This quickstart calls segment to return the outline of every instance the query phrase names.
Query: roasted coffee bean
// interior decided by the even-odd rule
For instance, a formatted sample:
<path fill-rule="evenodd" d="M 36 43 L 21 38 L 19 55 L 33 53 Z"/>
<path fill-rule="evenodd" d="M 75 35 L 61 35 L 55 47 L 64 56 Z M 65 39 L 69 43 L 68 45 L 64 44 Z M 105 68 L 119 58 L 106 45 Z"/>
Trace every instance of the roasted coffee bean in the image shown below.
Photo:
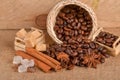
<path fill-rule="evenodd" d="M 108 53 L 107 51 L 107 53 L 103 53 L 103 55 L 107 58 L 111 57 L 110 56 Z"/>
<path fill-rule="evenodd" d="M 79 23 L 78 21 L 77 27 L 80 27 L 81 25 L 80 21 Z"/>
<path fill-rule="evenodd" d="M 87 30 L 90 34 L 90 32 L 92 29 L 93 28 L 88 28 Z"/>
<path fill-rule="evenodd" d="M 78 37 L 77 40 L 80 44 L 82 42 L 82 38 L 80 37 Z"/>
<path fill-rule="evenodd" d="M 99 36 L 102 37 L 106 36 L 106 33 L 105 32 L 101 32 L 100 31 Z"/>
<path fill-rule="evenodd" d="M 98 38 L 98 40 L 96 37 L 97 41 L 102 42 L 104 40 L 102 38 Z"/>
<path fill-rule="evenodd" d="M 56 25 L 54 28 L 55 31 L 58 31 L 59 29 L 60 28 Z"/>
<path fill-rule="evenodd" d="M 69 13 L 71 14 L 67 14 L 66 17 L 70 18 L 68 19 L 73 19 L 75 16 L 76 15 Z"/>
<path fill-rule="evenodd" d="M 112 34 L 106 34 L 105 38 L 109 38 L 108 39 L 112 37 Z"/>
<path fill-rule="evenodd" d="M 110 43 L 114 40 L 110 39 L 107 39 L 106 42 L 108 43 Z"/>
<path fill-rule="evenodd" d="M 74 28 L 70 25 L 66 26 L 70 29 Z"/>
<path fill-rule="evenodd" d="M 65 22 L 64 20 L 63 25 L 66 26 L 67 24 L 66 20 Z"/>
<path fill-rule="evenodd" d="M 85 26 L 81 26 L 81 29 L 85 31 L 87 30 L 87 27 Z"/>
<path fill-rule="evenodd" d="M 92 25 L 86 25 L 86 27 L 91 29 L 92 27 Z"/>
<path fill-rule="evenodd" d="M 81 35 L 82 34 L 82 30 L 80 30 L 77 32 Z"/>
<path fill-rule="evenodd" d="M 78 61 L 77 66 L 83 67 L 86 66 L 82 63 L 81 62 L 83 61 L 79 62 Z"/>
<path fill-rule="evenodd" d="M 63 12 L 67 14 L 70 13 L 70 9 L 69 8 L 65 8 L 61 10 Z"/>
<path fill-rule="evenodd" d="M 101 58 L 100 61 L 102 63 L 106 62 L 105 61 L 105 58 Z"/>
<path fill-rule="evenodd" d="M 84 18 L 79 18 L 79 22 L 82 22 L 80 23 L 84 22 Z"/>
<path fill-rule="evenodd" d="M 65 38 L 66 41 L 70 39 L 69 35 L 68 37 L 67 35 Z"/>
<path fill-rule="evenodd" d="M 66 49 L 66 51 L 64 51 L 68 54 L 71 54 L 72 53 L 71 49 Z"/>
<path fill-rule="evenodd" d="M 77 24 L 78 23 L 74 22 L 71 24 L 73 27 L 77 25 Z"/>
<path fill-rule="evenodd" d="M 86 48 L 85 49 L 89 48 L 89 44 L 86 43 L 82 45 L 82 48 Z"/>
<path fill-rule="evenodd" d="M 84 53 L 83 52 L 82 48 L 77 48 L 77 52 L 80 54 Z"/>
<path fill-rule="evenodd" d="M 61 39 L 62 37 L 62 35 L 60 34 L 58 34 L 58 38 Z"/>
<path fill-rule="evenodd" d="M 90 16 L 86 16 L 85 19 L 87 20 L 91 20 L 91 17 Z"/>
<path fill-rule="evenodd" d="M 96 47 L 94 43 L 93 42 L 89 44 L 92 49 L 95 49 Z"/>
<path fill-rule="evenodd" d="M 58 33 L 63 33 L 63 29 L 61 27 L 58 31 Z"/>
<path fill-rule="evenodd" d="M 78 57 L 74 57 L 72 61 L 72 64 L 77 64 L 79 62 Z"/>
<path fill-rule="evenodd" d="M 75 36 L 79 35 L 78 34 L 78 31 L 76 29 L 74 32 Z"/>
<path fill-rule="evenodd" d="M 85 32 L 83 31 L 81 31 L 81 33 L 83 36 Z"/>
<path fill-rule="evenodd" d="M 78 47 L 75 45 L 71 45 L 72 50 L 73 49 L 76 49 Z"/>
<path fill-rule="evenodd" d="M 84 37 L 84 42 L 87 43 L 92 43 L 90 39 L 85 39 Z"/>
<path fill-rule="evenodd" d="M 87 21 L 87 24 L 91 25 L 92 23 L 92 21 Z"/>
<path fill-rule="evenodd" d="M 70 34 L 71 37 L 74 36 L 74 31 L 72 30 L 71 29 Z"/>
<path fill-rule="evenodd" d="M 78 23 L 78 19 L 76 18 L 75 17 L 75 22 Z"/>
<path fill-rule="evenodd" d="M 64 27 L 64 30 L 66 31 L 70 31 L 72 30 L 66 27 Z"/>
<path fill-rule="evenodd" d="M 58 21 L 57 19 L 56 24 L 61 25 L 63 25 L 63 20 L 61 19 L 59 20 Z"/>
<path fill-rule="evenodd" d="M 88 23 L 84 21 L 83 23 L 82 21 L 82 25 L 86 26 L 87 24 Z"/>
<path fill-rule="evenodd" d="M 67 31 L 63 33 L 67 36 L 71 34 Z"/>
<path fill-rule="evenodd" d="M 101 47 L 100 45 L 98 48 L 97 46 L 98 51 L 102 51 L 103 49 L 102 45 Z"/>
<path fill-rule="evenodd" d="M 72 52 L 70 55 L 74 57 L 78 55 L 78 53 L 76 52 Z"/>
<path fill-rule="evenodd" d="M 65 13 L 61 12 L 57 15 L 62 18 L 63 17 L 65 16 Z"/>
<path fill-rule="evenodd" d="M 74 29 L 77 30 L 81 27 L 77 25 L 78 26 L 74 26 Z"/>
<path fill-rule="evenodd" d="M 68 18 L 67 23 L 70 24 L 75 21 L 74 20 L 74 19 L 69 19 Z"/>
<path fill-rule="evenodd" d="M 67 68 L 67 70 L 72 70 L 74 68 L 74 64 L 70 64 Z"/>

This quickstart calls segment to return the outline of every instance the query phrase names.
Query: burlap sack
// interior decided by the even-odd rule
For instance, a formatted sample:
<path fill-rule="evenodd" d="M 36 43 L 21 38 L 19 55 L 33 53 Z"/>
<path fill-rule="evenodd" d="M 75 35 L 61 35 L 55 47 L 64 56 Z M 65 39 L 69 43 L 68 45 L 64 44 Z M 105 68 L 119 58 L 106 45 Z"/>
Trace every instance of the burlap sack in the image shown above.
<path fill-rule="evenodd" d="M 90 36 L 89 34 L 89 39 L 92 39 L 93 35 L 96 31 L 96 29 L 97 31 L 99 27 L 97 25 L 97 20 L 95 14 L 91 9 L 91 8 L 84 4 L 79 1 L 75 0 L 63 0 L 61 1 L 52 8 L 48 15 L 47 20 L 47 30 L 49 34 L 56 43 L 60 44 L 63 42 L 59 40 L 56 35 L 54 29 L 55 24 L 56 20 L 56 17 L 61 9 L 65 6 L 71 4 L 73 4 L 79 6 L 83 8 L 87 11 L 88 11 L 88 12 L 92 19 L 93 23 L 93 27 Z"/>

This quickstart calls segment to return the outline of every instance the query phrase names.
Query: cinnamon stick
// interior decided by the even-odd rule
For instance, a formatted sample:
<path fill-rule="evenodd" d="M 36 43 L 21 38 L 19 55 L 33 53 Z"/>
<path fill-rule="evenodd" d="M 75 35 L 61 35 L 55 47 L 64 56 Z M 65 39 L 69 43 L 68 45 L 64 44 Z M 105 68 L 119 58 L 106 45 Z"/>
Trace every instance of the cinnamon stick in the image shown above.
<path fill-rule="evenodd" d="M 35 61 L 35 65 L 45 72 L 49 72 L 51 68 L 51 67 L 41 61 L 40 61 L 37 59 L 31 56 L 23 51 L 18 50 L 17 52 L 16 50 L 16 54 L 23 57 L 24 58 L 29 59 L 33 59 Z"/>
<path fill-rule="evenodd" d="M 52 58 L 47 55 L 43 54 L 42 52 L 38 52 L 38 51 L 32 48 L 26 48 L 26 52 L 30 55 L 42 61 L 50 66 L 54 69 L 56 70 L 54 71 L 57 71 L 61 69 L 60 63 L 58 62 L 56 62 L 58 61 Z"/>
<path fill-rule="evenodd" d="M 42 52 L 35 51 L 39 53 L 39 55 L 40 55 L 46 58 L 50 61 L 57 65 L 61 65 L 59 64 L 61 63 L 51 57 L 46 55 L 47 54 L 43 54 Z M 33 51 L 33 48 L 27 48 L 26 47 L 26 51 L 28 49 L 29 51 Z M 35 49 L 34 48 L 34 50 L 35 50 Z"/>

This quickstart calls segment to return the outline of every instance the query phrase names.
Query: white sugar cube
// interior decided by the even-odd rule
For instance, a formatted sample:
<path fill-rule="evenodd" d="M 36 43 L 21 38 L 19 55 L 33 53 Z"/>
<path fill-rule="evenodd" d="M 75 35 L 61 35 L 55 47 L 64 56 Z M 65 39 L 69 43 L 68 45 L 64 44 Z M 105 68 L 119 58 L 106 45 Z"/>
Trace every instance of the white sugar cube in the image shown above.
<path fill-rule="evenodd" d="M 23 58 L 20 56 L 14 56 L 13 60 L 13 64 L 20 64 Z"/>
<path fill-rule="evenodd" d="M 34 67 L 35 63 L 34 64 L 34 60 L 29 60 L 28 67 Z"/>
<path fill-rule="evenodd" d="M 27 67 L 29 67 L 29 65 L 28 65 L 30 61 L 27 59 L 23 59 L 21 62 L 21 64 Z"/>
<path fill-rule="evenodd" d="M 24 65 L 20 65 L 18 68 L 18 72 L 22 73 L 23 72 L 27 72 L 27 67 Z"/>
<path fill-rule="evenodd" d="M 34 60 L 23 59 L 21 62 L 21 64 L 26 66 L 27 67 L 33 67 L 34 65 Z"/>

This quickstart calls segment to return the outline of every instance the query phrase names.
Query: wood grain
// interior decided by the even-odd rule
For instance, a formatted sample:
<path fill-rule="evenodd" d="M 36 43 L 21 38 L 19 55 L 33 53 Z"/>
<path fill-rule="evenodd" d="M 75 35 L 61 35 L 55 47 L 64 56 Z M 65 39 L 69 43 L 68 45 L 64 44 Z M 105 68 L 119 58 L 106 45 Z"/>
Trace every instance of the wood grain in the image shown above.
<path fill-rule="evenodd" d="M 0 0 L 0 29 L 18 29 L 22 28 L 37 27 L 43 29 L 47 26 L 45 25 L 46 19 L 46 14 L 48 14 L 48 13 L 52 7 L 60 1 L 60 0 L 30 0 L 31 1 L 27 0 Z M 98 20 L 98 22 L 99 26 L 106 27 L 120 27 L 120 17 L 119 12 L 120 14 L 120 9 L 119 4 L 120 6 L 120 0 L 106 0 L 108 1 L 104 0 L 98 0 L 100 1 L 96 4 L 95 4 L 94 0 L 78 0 L 86 4 L 92 8 L 95 12 L 97 16 Z M 41 15 L 39 16 L 41 16 L 38 21 L 39 27 L 37 24 L 36 26 L 35 20 L 37 16 Z M 98 7 L 95 7 L 96 6 Z"/>

